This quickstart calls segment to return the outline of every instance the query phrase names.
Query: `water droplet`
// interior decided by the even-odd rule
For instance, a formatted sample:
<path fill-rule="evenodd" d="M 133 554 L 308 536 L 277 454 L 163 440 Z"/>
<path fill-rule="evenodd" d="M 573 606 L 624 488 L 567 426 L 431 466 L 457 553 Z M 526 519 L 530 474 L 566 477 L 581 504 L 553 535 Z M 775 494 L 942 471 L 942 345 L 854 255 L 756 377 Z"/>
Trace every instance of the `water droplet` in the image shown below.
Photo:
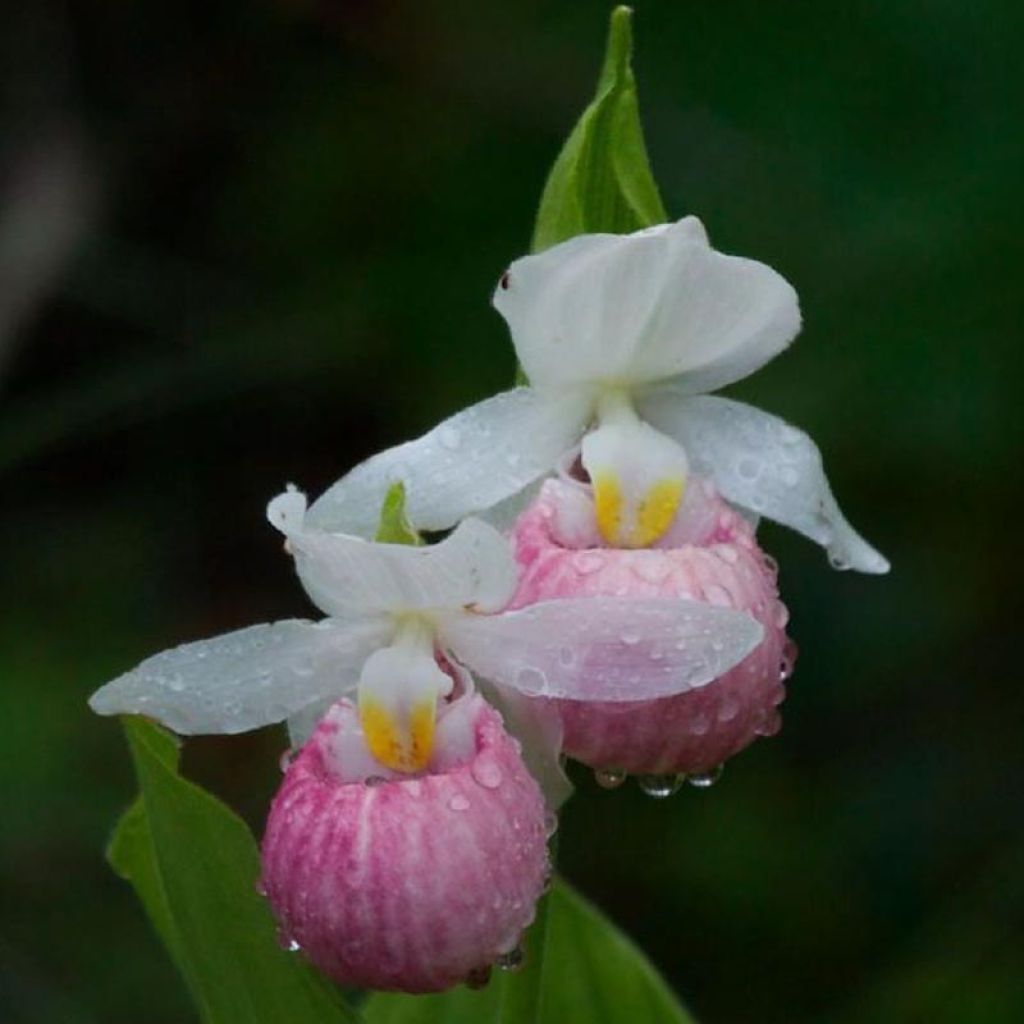
<path fill-rule="evenodd" d="M 779 567 L 775 558 L 767 554 L 763 554 L 763 563 L 766 570 L 773 576 L 777 576 Z"/>
<path fill-rule="evenodd" d="M 449 800 L 448 805 L 451 810 L 459 812 L 467 810 L 470 806 L 470 802 L 468 798 L 462 794 L 456 794 Z"/>
<path fill-rule="evenodd" d="M 840 571 L 845 571 L 851 569 L 851 564 L 845 557 L 834 551 L 830 551 L 828 556 L 829 562 L 833 569 Z"/>
<path fill-rule="evenodd" d="M 605 556 L 595 551 L 583 551 L 575 556 L 573 560 L 573 566 L 578 572 L 584 575 L 588 575 L 596 572 L 602 569 L 605 564 Z"/>
<path fill-rule="evenodd" d="M 185 689 L 185 683 L 183 677 L 179 675 L 173 675 L 167 678 L 167 686 L 174 692 L 180 693 Z"/>
<path fill-rule="evenodd" d="M 544 818 L 544 829 L 545 835 L 549 838 L 554 835 L 558 827 L 558 816 L 553 810 L 546 810 Z"/>
<path fill-rule="evenodd" d="M 726 563 L 733 566 L 738 560 L 739 555 L 734 547 L 730 545 L 719 545 L 716 549 L 719 558 Z"/>
<path fill-rule="evenodd" d="M 783 629 L 788 623 L 790 618 L 790 614 L 786 605 L 781 602 L 777 602 L 775 610 L 775 623 L 778 628 Z"/>
<path fill-rule="evenodd" d="M 525 955 L 521 946 L 516 945 L 512 950 L 498 955 L 495 961 L 496 966 L 501 970 L 506 971 L 517 971 L 523 966 L 525 959 Z"/>
<path fill-rule="evenodd" d="M 560 648 L 558 658 L 561 665 L 565 667 L 571 667 L 576 662 L 576 651 L 571 647 L 565 646 Z"/>
<path fill-rule="evenodd" d="M 298 751 L 290 748 L 282 753 L 279 759 L 279 766 L 282 773 L 286 773 L 291 765 L 298 756 Z"/>
<path fill-rule="evenodd" d="M 760 464 L 756 459 L 749 457 L 742 457 L 737 464 L 737 470 L 740 476 L 748 480 L 753 480 L 760 474 Z"/>
<path fill-rule="evenodd" d="M 603 768 L 594 770 L 594 776 L 595 780 L 600 787 L 611 790 L 620 787 L 626 780 L 628 776 L 625 770 L 614 768 Z"/>
<path fill-rule="evenodd" d="M 474 990 L 478 990 L 486 987 L 491 977 L 492 969 L 490 965 L 472 969 L 467 975 L 464 982 L 467 988 Z"/>
<path fill-rule="evenodd" d="M 657 585 L 665 581 L 672 570 L 672 566 L 666 556 L 660 552 L 638 552 L 636 559 L 633 564 L 633 568 L 637 575 L 646 582 Z"/>
<path fill-rule="evenodd" d="M 254 883 L 254 889 L 259 896 L 264 897 L 267 895 L 267 889 L 262 878 L 258 878 Z"/>
<path fill-rule="evenodd" d="M 727 697 L 723 699 L 718 711 L 718 720 L 726 724 L 736 718 L 740 710 L 740 705 L 738 701 L 731 697 Z"/>
<path fill-rule="evenodd" d="M 626 631 L 621 634 L 620 639 L 623 644 L 627 646 L 634 646 L 640 643 L 641 638 L 638 633 Z"/>
<path fill-rule="evenodd" d="M 708 733 L 711 724 L 710 717 L 704 713 L 700 713 L 693 718 L 690 724 L 690 731 L 693 735 L 702 736 Z"/>
<path fill-rule="evenodd" d="M 764 737 L 770 737 L 776 735 L 780 730 L 782 726 L 782 718 L 778 711 L 772 710 L 766 714 L 763 720 L 755 730 L 758 735 Z"/>
<path fill-rule="evenodd" d="M 495 789 L 501 784 L 503 777 L 502 771 L 499 765 L 489 758 L 483 756 L 478 758 L 471 764 L 471 773 L 476 781 L 482 786 L 488 789 Z"/>
<path fill-rule="evenodd" d="M 377 775 L 372 775 L 365 778 L 364 783 L 367 787 L 376 787 L 384 784 L 388 781 L 385 777 Z"/>
<path fill-rule="evenodd" d="M 533 667 L 524 667 L 517 672 L 517 687 L 527 694 L 542 694 L 546 686 L 547 678 L 542 671 Z"/>
<path fill-rule="evenodd" d="M 712 605 L 723 607 L 732 607 L 733 603 L 732 598 L 728 591 L 722 586 L 715 584 L 711 584 L 705 588 L 705 599 Z"/>
<path fill-rule="evenodd" d="M 686 777 L 680 774 L 664 774 L 660 775 L 647 775 L 638 777 L 637 781 L 640 788 L 646 795 L 658 799 L 663 799 L 671 796 L 678 791 Z"/>
<path fill-rule="evenodd" d="M 449 450 L 454 450 L 458 448 L 461 442 L 460 432 L 452 426 L 443 426 L 439 429 L 438 438 L 441 446 Z"/>
<path fill-rule="evenodd" d="M 719 765 L 714 768 L 706 772 L 690 774 L 687 780 L 691 786 L 700 789 L 707 789 L 714 785 L 720 778 L 723 772 L 723 766 Z"/>
<path fill-rule="evenodd" d="M 276 936 L 277 943 L 281 948 L 290 952 L 298 952 L 301 947 L 297 940 L 292 937 L 285 929 L 278 929 Z"/>

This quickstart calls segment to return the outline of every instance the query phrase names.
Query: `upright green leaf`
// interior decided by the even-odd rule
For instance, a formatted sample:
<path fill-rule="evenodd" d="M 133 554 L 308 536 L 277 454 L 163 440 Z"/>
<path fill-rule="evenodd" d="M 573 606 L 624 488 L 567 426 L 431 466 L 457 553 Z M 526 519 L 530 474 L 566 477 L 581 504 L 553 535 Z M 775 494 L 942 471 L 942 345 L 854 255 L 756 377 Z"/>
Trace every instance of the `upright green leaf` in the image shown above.
<path fill-rule="evenodd" d="M 550 892 L 541 938 L 542 950 L 529 949 L 527 965 L 519 974 L 497 974 L 486 988 L 476 992 L 462 987 L 446 993 L 419 997 L 379 993 L 372 996 L 363 1007 L 366 1024 L 636 1024 L 694 1024 L 642 952 L 592 905 L 565 883 L 558 881 Z"/>
<path fill-rule="evenodd" d="M 539 251 L 579 234 L 595 232 L 626 233 L 666 220 L 666 213 L 650 169 L 640 121 L 636 85 L 631 67 L 632 40 L 630 8 L 621 6 L 612 12 L 606 53 L 595 96 L 578 121 L 555 162 L 543 190 L 532 243 L 533 251 Z"/>
<path fill-rule="evenodd" d="M 253 838 L 245 824 L 221 802 L 178 774 L 176 744 L 167 732 L 141 718 L 125 718 L 124 723 L 138 777 L 141 796 L 122 817 L 107 854 L 115 871 L 131 882 L 159 934 L 184 977 L 205 1024 L 343 1024 L 359 1020 L 327 982 L 298 956 L 278 947 L 272 914 L 254 888 L 259 874 L 259 858 Z"/>

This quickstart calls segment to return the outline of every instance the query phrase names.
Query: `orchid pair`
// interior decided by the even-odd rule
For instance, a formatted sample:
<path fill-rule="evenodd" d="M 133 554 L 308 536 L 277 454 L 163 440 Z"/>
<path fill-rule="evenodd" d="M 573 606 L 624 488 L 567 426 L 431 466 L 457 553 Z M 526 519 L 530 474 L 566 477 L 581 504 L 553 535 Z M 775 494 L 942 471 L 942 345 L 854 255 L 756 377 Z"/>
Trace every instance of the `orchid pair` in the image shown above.
<path fill-rule="evenodd" d="M 311 505 L 293 488 L 271 501 L 267 517 L 284 536 L 303 586 L 327 618 L 257 626 L 160 654 L 96 692 L 91 703 L 97 712 L 149 714 L 180 733 L 238 732 L 286 720 L 298 752 L 271 809 L 263 850 L 264 887 L 285 930 L 325 972 L 347 984 L 418 991 L 439 990 L 511 960 L 548 872 L 545 834 L 565 790 L 558 767 L 561 754 L 589 764 L 609 786 L 636 772 L 651 793 L 667 794 L 684 774 L 705 785 L 728 756 L 778 728 L 777 706 L 794 658 L 773 567 L 754 540 L 757 516 L 769 516 L 824 544 L 835 566 L 884 573 L 888 564 L 846 523 L 828 487 L 817 448 L 805 434 L 750 406 L 704 394 L 752 373 L 788 345 L 801 325 L 795 291 L 767 265 L 715 252 L 696 217 L 626 235 L 583 235 L 511 264 L 493 295 L 530 383 L 487 400 L 355 468 Z M 401 486 L 415 529 L 453 532 L 431 547 L 374 542 L 382 503 Z"/>

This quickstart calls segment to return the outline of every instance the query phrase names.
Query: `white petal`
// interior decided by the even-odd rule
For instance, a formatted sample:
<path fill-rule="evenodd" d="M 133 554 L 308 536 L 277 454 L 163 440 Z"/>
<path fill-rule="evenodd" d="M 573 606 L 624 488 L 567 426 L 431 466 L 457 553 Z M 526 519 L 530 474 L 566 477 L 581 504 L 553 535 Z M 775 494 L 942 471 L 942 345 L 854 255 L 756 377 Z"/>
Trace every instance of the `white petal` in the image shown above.
<path fill-rule="evenodd" d="M 186 644 L 160 653 L 99 689 L 88 701 L 98 714 L 139 714 L 152 717 L 180 734 L 239 733 L 274 723 L 326 699 L 335 699 L 355 688 L 363 664 L 371 652 L 388 641 L 392 627 L 385 622 L 338 623 L 328 620 L 318 623 L 292 620 L 254 626 L 207 640 Z"/>
<path fill-rule="evenodd" d="M 635 701 L 666 696 L 706 685 L 743 659 L 763 638 L 762 626 L 747 614 L 698 602 L 674 599 L 646 600 L 599 597 L 546 601 L 516 611 L 490 616 L 466 614 L 446 618 L 440 628 L 441 639 L 456 657 L 476 673 L 499 684 L 508 685 L 529 696 L 545 696 L 598 701 Z"/>
<path fill-rule="evenodd" d="M 532 388 L 517 388 L 476 404 L 446 420 L 421 437 L 371 457 L 334 484 L 310 508 L 310 522 L 324 529 L 367 537 L 374 537 L 384 496 L 394 482 L 405 482 L 408 518 L 418 529 L 445 530 L 467 515 L 496 505 L 551 469 L 560 455 L 577 441 L 591 409 L 588 397 L 578 394 L 543 395 Z"/>
<path fill-rule="evenodd" d="M 682 398 L 673 388 L 655 390 L 640 406 L 641 414 L 660 429 L 676 438 L 685 447 L 695 471 L 711 478 L 728 500 L 801 532 L 825 547 L 834 566 L 870 573 L 886 573 L 890 563 L 858 534 L 843 517 L 828 484 L 819 450 L 807 435 L 772 415 L 745 404 L 721 398 L 705 396 Z"/>
<path fill-rule="evenodd" d="M 445 540 L 435 545 L 420 547 L 373 542 L 341 534 L 332 534 L 306 524 L 304 495 L 292 489 L 271 500 L 267 512 L 269 521 L 286 535 L 301 581 L 314 602 L 329 614 L 356 616 L 472 606 L 488 612 L 503 607 L 510 599 L 517 581 L 517 568 L 510 544 L 496 529 L 477 519 L 465 519 Z"/>
<path fill-rule="evenodd" d="M 800 329 L 797 294 L 776 271 L 756 261 L 721 254 L 710 248 L 699 220 L 690 217 L 629 235 L 584 235 L 513 263 L 496 290 L 493 303 L 508 323 L 521 364 L 534 385 L 604 381 L 638 384 L 689 374 L 705 386 L 720 386 L 747 375 L 782 350 Z"/>

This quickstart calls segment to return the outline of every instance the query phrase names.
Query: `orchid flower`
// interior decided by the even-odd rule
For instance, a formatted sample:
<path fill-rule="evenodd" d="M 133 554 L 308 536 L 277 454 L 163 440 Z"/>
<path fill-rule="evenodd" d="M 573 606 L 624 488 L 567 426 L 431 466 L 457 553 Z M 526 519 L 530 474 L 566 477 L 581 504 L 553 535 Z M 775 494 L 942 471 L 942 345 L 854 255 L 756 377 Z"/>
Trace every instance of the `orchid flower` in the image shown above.
<path fill-rule="evenodd" d="M 398 479 L 409 487 L 409 518 L 422 529 L 447 529 L 467 514 L 484 511 L 517 495 L 580 447 L 580 457 L 594 487 L 596 520 L 607 543 L 615 547 L 646 547 L 669 530 L 691 474 L 707 477 L 735 505 L 798 530 L 827 549 L 833 565 L 875 573 L 888 571 L 888 562 L 853 530 L 841 513 L 824 475 L 820 453 L 808 435 L 749 405 L 705 394 L 748 376 L 784 349 L 798 333 L 801 323 L 796 292 L 778 273 L 762 263 L 714 251 L 698 218 L 688 217 L 628 235 L 586 234 L 514 262 L 501 279 L 492 301 L 508 324 L 518 358 L 531 383 L 480 402 L 451 417 L 421 437 L 369 458 L 332 486 L 310 509 L 310 522 L 327 529 L 369 536 L 384 493 Z"/>
<path fill-rule="evenodd" d="M 160 653 L 98 690 L 89 703 L 100 714 L 137 713 L 157 718 L 179 733 L 237 733 L 290 718 L 294 740 L 301 743 L 327 707 L 342 697 L 357 694 L 361 737 L 377 769 L 407 774 L 427 768 L 434 753 L 440 700 L 453 692 L 453 678 L 439 667 L 438 655 L 471 686 L 466 669 L 524 695 L 625 701 L 658 697 L 705 685 L 743 659 L 762 640 L 762 627 L 745 613 L 695 602 L 658 600 L 623 602 L 613 598 L 547 601 L 515 612 L 496 614 L 514 594 L 518 573 L 508 540 L 485 522 L 468 518 L 446 540 L 429 547 L 390 545 L 326 532 L 307 522 L 305 497 L 293 488 L 270 502 L 267 517 L 285 536 L 305 590 L 328 617 L 320 622 L 288 621 L 256 626 Z"/>

